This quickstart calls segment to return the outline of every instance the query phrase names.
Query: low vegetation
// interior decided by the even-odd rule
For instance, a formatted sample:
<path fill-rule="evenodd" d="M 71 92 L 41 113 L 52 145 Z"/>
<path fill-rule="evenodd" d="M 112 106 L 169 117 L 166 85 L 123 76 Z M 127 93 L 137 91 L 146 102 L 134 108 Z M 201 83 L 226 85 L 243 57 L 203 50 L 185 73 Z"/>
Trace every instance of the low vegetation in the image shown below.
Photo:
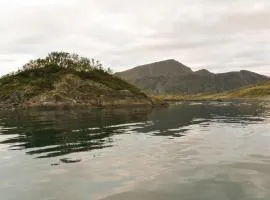
<path fill-rule="evenodd" d="M 244 87 L 237 90 L 227 92 L 215 93 L 204 93 L 192 95 L 177 95 L 173 94 L 165 95 L 160 95 L 154 97 L 157 98 L 161 100 L 170 101 L 187 101 L 192 100 L 190 101 L 203 100 L 214 100 L 235 99 L 243 99 L 247 98 L 252 99 L 257 99 L 270 98 L 270 83 L 269 81 L 267 82 L 261 83 L 254 86 Z"/>

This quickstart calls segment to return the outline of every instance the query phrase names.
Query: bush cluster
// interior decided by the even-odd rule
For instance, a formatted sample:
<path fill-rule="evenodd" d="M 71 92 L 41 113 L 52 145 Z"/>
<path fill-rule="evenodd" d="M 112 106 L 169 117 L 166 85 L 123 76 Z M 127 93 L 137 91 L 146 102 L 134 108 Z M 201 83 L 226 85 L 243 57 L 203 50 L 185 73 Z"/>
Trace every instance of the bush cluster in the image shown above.
<path fill-rule="evenodd" d="M 76 54 L 72 54 L 65 52 L 50 52 L 45 58 L 41 59 L 32 60 L 25 64 L 19 72 L 29 70 L 43 68 L 49 66 L 56 66 L 60 68 L 70 69 L 82 72 L 87 72 L 95 70 L 98 70 L 106 72 L 110 74 L 112 74 L 112 70 L 110 68 L 106 69 L 103 68 L 102 64 L 98 61 L 94 59 L 90 59 L 85 57 L 80 57 L 80 56 Z"/>

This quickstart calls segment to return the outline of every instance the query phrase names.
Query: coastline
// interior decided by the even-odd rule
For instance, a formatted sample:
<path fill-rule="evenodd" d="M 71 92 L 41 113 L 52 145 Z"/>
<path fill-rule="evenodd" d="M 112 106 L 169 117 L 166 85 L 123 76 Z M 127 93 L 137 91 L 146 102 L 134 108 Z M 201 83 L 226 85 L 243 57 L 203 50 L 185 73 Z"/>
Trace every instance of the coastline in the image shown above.
<path fill-rule="evenodd" d="M 0 102 L 0 111 L 17 110 L 39 109 L 102 109 L 133 108 L 148 108 L 146 109 L 157 107 L 165 107 L 169 105 L 170 104 L 164 101 L 160 102 L 158 102 L 151 99 L 144 100 L 146 99 L 139 101 L 125 101 L 121 100 L 112 102 L 108 102 L 94 105 L 90 103 L 85 103 L 63 102 L 44 102 L 36 103 L 30 102 L 32 103 L 26 102 L 28 103 L 14 104 L 9 104 L 2 102 Z"/>

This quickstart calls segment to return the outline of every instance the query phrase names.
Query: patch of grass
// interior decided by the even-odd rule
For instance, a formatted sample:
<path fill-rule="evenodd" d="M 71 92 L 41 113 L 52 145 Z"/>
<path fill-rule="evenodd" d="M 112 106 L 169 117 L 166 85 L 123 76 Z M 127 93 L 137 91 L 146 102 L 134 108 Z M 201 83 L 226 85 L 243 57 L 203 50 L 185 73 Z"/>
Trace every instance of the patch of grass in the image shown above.
<path fill-rule="evenodd" d="M 270 82 L 265 82 L 254 86 L 244 87 L 237 90 L 227 92 L 217 93 L 206 94 L 206 93 L 201 94 L 189 95 L 178 95 L 176 94 L 160 95 L 154 97 L 157 98 L 161 100 L 170 101 L 185 101 L 193 100 L 191 101 L 200 100 L 214 100 L 223 99 L 252 98 L 261 98 L 270 96 Z"/>
<path fill-rule="evenodd" d="M 268 83 L 261 84 L 251 87 L 247 88 L 243 88 L 239 90 L 229 93 L 228 95 L 232 97 L 244 97 L 242 98 L 249 97 L 261 97 L 270 96 L 270 82 L 266 82 Z"/>

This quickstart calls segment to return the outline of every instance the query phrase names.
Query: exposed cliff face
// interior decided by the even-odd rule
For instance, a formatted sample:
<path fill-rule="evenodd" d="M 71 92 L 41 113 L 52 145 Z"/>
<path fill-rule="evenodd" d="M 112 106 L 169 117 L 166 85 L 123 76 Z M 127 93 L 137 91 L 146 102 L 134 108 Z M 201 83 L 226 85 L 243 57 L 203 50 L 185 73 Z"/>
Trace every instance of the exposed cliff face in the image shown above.
<path fill-rule="evenodd" d="M 53 66 L 50 70 L 46 68 L 23 71 L 13 75 L 6 76 L 0 79 L 0 109 L 9 109 L 18 107 L 22 108 L 37 107 L 75 107 L 79 106 L 96 107 L 110 107 L 133 106 L 152 106 L 156 103 L 152 99 L 135 87 L 122 80 L 107 73 L 97 70 L 90 72 L 80 72 L 58 68 Z"/>
<path fill-rule="evenodd" d="M 156 94 L 183 94 L 212 93 L 227 91 L 237 89 L 244 86 L 252 85 L 269 80 L 269 78 L 265 76 L 259 74 L 244 70 L 239 72 L 232 72 L 216 74 L 212 73 L 205 69 L 193 72 L 191 69 L 180 63 L 174 60 L 168 60 L 137 67 L 130 70 L 118 73 L 116 75 L 133 84 L 145 91 Z"/>

